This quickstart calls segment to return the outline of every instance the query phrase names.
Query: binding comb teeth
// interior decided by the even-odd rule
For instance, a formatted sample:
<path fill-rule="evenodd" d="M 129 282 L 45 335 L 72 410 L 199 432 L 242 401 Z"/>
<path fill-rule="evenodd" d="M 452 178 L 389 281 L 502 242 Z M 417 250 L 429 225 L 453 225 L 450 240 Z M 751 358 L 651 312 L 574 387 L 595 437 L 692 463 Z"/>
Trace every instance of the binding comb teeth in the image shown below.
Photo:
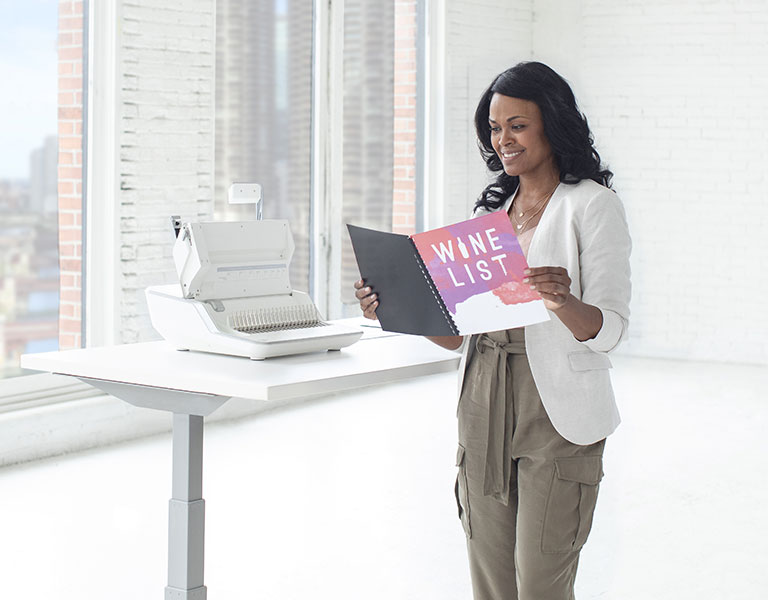
<path fill-rule="evenodd" d="M 292 306 L 259 308 L 236 312 L 228 318 L 229 325 L 234 330 L 245 333 L 254 333 L 268 331 L 316 326 L 321 324 L 314 306 Z"/>

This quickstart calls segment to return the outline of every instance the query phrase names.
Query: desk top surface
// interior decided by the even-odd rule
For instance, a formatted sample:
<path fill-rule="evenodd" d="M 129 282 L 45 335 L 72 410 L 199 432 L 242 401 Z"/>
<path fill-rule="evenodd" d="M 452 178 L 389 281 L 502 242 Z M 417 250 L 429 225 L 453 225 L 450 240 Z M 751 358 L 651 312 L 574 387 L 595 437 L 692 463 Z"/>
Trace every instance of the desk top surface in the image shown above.
<path fill-rule="evenodd" d="M 244 358 L 198 352 L 178 351 L 165 341 L 130 344 L 23 355 L 21 362 L 23 368 L 85 378 L 214 395 L 262 400 L 274 400 L 334 392 L 374 384 L 454 370 L 458 366 L 459 354 L 443 349 L 420 337 L 403 335 L 368 336 L 341 351 L 309 353 L 254 361 Z"/>

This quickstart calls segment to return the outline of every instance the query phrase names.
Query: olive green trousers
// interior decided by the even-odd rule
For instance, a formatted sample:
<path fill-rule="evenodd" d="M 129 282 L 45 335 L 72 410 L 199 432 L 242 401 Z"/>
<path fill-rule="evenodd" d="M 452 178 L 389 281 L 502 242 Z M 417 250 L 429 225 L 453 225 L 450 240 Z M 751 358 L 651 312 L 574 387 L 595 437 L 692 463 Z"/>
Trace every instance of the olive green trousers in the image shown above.
<path fill-rule="evenodd" d="M 574 583 L 580 551 L 590 532 L 602 469 L 602 457 L 605 440 L 586 446 L 573 444 L 559 435 L 550 422 L 536 389 L 525 352 L 523 329 L 483 334 L 477 340 L 477 349 L 468 365 L 458 409 L 459 439 L 456 492 L 460 518 L 466 534 L 474 600 L 574 600 Z"/>

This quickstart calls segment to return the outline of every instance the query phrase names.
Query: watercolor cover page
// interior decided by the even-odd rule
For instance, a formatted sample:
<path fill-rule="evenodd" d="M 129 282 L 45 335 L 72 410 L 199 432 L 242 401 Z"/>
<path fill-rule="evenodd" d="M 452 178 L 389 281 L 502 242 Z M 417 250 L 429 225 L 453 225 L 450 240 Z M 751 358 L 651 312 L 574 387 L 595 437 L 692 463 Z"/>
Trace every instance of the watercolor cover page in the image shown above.
<path fill-rule="evenodd" d="M 504 211 L 497 211 L 487 215 L 410 236 L 459 333 L 463 335 L 514 328 L 549 320 L 548 313 L 539 294 L 523 282 L 523 272 L 528 266 L 508 216 Z"/>

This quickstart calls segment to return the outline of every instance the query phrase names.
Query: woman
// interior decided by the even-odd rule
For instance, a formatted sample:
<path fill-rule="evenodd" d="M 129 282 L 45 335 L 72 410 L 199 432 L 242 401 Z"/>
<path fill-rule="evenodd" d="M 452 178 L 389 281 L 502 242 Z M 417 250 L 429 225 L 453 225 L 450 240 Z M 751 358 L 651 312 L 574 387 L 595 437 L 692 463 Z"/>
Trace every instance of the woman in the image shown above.
<path fill-rule="evenodd" d="M 530 266 L 526 280 L 540 293 L 550 314 L 549 322 L 476 336 L 430 338 L 445 348 L 462 350 L 460 398 L 457 494 L 459 513 L 466 533 L 475 600 L 572 600 L 579 552 L 590 531 L 602 469 L 602 457 L 605 439 L 620 423 L 607 370 L 611 365 L 607 355 L 626 336 L 630 300 L 629 259 L 631 244 L 622 205 L 609 186 L 612 173 L 602 167 L 587 124 L 566 81 L 543 63 L 530 62 L 519 64 L 497 76 L 481 98 L 474 117 L 480 150 L 489 169 L 499 175 L 477 199 L 474 216 L 502 209 L 508 213 Z M 366 318 L 374 318 L 378 303 L 373 282 L 356 282 L 356 294 Z"/>

